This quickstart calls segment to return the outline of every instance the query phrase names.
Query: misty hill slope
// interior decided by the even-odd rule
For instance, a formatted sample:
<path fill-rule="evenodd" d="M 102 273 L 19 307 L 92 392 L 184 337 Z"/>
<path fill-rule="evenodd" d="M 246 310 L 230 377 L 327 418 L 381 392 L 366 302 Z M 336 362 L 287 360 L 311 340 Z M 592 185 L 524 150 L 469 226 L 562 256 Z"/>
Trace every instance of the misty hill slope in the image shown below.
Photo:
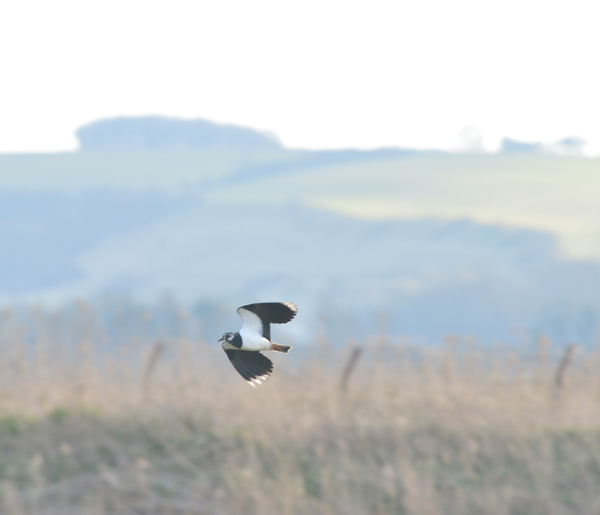
<path fill-rule="evenodd" d="M 301 204 L 368 219 L 413 219 L 417 218 L 472 219 L 487 224 L 504 224 L 556 233 L 568 254 L 577 258 L 600 258 L 600 159 L 531 155 L 496 155 L 474 156 L 413 153 L 399 149 L 383 149 L 376 151 L 296 151 L 284 150 L 268 152 L 169 151 L 111 153 L 83 153 L 48 155 L 0 155 L 0 191 L 64 191 L 73 193 L 99 188 L 158 192 L 207 198 L 213 202 Z"/>
<path fill-rule="evenodd" d="M 598 261 L 569 261 L 563 250 L 594 249 L 600 216 L 598 199 L 598 160 L 531 156 L 444 156 L 403 154 L 397 150 L 372 152 L 319 152 L 293 151 L 226 153 L 208 151 L 0 156 L 1 299 L 66 299 L 77 296 L 119 292 L 150 300 L 167 290 L 187 301 L 205 300 L 229 303 L 285 298 L 301 302 L 315 315 L 329 311 L 344 312 L 349 327 L 357 327 L 376 310 L 391 312 L 395 331 L 435 338 L 449 331 L 501 338 L 510 327 L 574 327 L 589 340 L 591 323 L 600 315 Z"/>
<path fill-rule="evenodd" d="M 130 192 L 112 189 L 85 190 L 77 194 L 49 191 L 0 191 L 0 295 L 17 295 L 41 291 L 61 286 L 79 276 L 80 272 L 74 263 L 77 257 L 104 239 L 124 231 L 133 231 L 141 228 L 195 202 L 191 197 L 162 195 L 155 192 Z"/>
<path fill-rule="evenodd" d="M 76 153 L 0 155 L 0 191 L 30 191 L 81 192 L 100 188 L 145 191 L 152 190 L 161 192 L 178 193 L 191 187 L 199 187 L 238 173 L 247 167 L 256 168 L 278 162 L 284 166 L 289 162 L 295 162 L 299 157 L 286 151 L 260 152 L 197 151 L 179 151 L 126 152 L 104 153 Z"/>
<path fill-rule="evenodd" d="M 506 337 L 510 327 L 521 325 L 544 327 L 557 318 L 553 311 L 560 304 L 582 309 L 600 310 L 596 293 L 600 287 L 600 264 L 563 261 L 554 238 L 544 233 L 482 225 L 467 221 L 451 222 L 436 220 L 394 221 L 364 221 L 300 207 L 253 207 L 204 204 L 168 215 L 140 229 L 130 230 L 106 239 L 77 256 L 75 262 L 80 271 L 79 278 L 48 293 L 51 297 L 134 292 L 138 298 L 152 299 L 169 290 L 186 302 L 203 299 L 236 304 L 254 300 L 291 299 L 304 305 L 306 320 L 317 320 L 317 314 L 347 313 L 352 321 L 348 327 L 361 327 L 372 322 L 373 313 L 384 310 L 392 316 L 393 330 L 436 340 L 449 332 L 473 334 L 483 338 Z M 579 332 L 591 331 L 586 324 Z"/>
<path fill-rule="evenodd" d="M 47 191 L 78 192 L 99 188 L 135 190 L 152 190 L 172 193 L 189 192 L 190 186 L 197 191 L 212 188 L 228 188 L 236 184 L 244 184 L 258 179 L 276 176 L 301 174 L 312 169 L 329 166 L 415 157 L 427 158 L 439 154 L 435 152 L 423 152 L 391 148 L 368 151 L 355 150 L 311 151 L 286 149 L 267 151 L 245 150 L 228 151 L 222 150 L 168 150 L 39 154 L 0 154 L 0 191 Z"/>
<path fill-rule="evenodd" d="M 260 294 L 260 289 L 295 280 L 305 288 L 321 293 L 337 283 L 363 288 L 382 280 L 375 289 L 386 288 L 390 278 L 398 274 L 398 291 L 403 290 L 402 277 L 412 277 L 423 284 L 408 284 L 407 291 L 417 290 L 444 276 L 462 272 L 466 275 L 489 271 L 507 278 L 519 278 L 555 259 L 558 252 L 552 237 L 541 233 L 484 226 L 467 221 L 449 222 L 430 220 L 381 222 L 358 220 L 308 208 L 268 206 L 260 207 L 204 204 L 163 218 L 140 230 L 130 231 L 107 239 L 87 252 L 78 261 L 88 276 L 97 278 L 99 286 L 111 277 L 130 276 L 143 286 L 150 295 L 168 287 L 189 298 L 229 296 L 247 290 L 251 294 Z"/>

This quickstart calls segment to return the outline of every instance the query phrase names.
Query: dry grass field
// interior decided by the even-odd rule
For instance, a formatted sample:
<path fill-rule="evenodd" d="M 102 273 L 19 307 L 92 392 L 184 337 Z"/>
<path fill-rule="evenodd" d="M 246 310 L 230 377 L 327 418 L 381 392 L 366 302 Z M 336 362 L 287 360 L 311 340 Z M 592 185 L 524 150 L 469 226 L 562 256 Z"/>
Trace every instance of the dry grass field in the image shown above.
<path fill-rule="evenodd" d="M 323 338 L 308 349 L 295 348 L 288 356 L 274 356 L 275 374 L 264 387 L 254 390 L 237 375 L 220 349 L 204 342 L 167 338 L 162 342 L 131 338 L 111 350 L 101 341 L 102 328 L 87 328 L 84 318 L 73 321 L 69 338 L 61 337 L 50 317 L 27 324 L 16 321 L 7 310 L 0 323 L 0 513 L 4 515 L 92 515 L 277 514 L 536 515 L 591 514 L 600 512 L 600 352 L 578 349 L 569 355 L 545 339 L 519 349 L 484 349 L 471 342 L 452 337 L 437 349 L 415 349 L 407 342 L 389 342 L 382 338 L 337 345 Z"/>

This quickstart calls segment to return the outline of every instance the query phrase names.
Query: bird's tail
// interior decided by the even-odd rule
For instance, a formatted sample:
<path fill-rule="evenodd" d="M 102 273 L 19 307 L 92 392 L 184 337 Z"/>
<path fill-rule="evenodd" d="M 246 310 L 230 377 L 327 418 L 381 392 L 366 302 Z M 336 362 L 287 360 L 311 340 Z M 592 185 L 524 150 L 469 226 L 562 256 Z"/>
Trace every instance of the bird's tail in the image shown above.
<path fill-rule="evenodd" d="M 283 353 L 288 353 L 292 346 L 276 344 L 277 343 L 272 343 L 271 350 L 272 350 Z"/>

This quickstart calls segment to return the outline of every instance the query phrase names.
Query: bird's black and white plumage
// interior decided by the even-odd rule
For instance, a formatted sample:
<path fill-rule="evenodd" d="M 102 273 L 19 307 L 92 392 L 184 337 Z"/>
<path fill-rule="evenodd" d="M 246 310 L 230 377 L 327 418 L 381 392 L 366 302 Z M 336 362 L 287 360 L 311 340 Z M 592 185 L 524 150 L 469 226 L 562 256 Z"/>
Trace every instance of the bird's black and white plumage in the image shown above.
<path fill-rule="evenodd" d="M 251 304 L 240 307 L 236 310 L 243 320 L 242 327 L 238 333 L 225 333 L 219 341 L 233 365 L 243 378 L 252 386 L 262 385 L 270 376 L 273 370 L 272 362 L 259 352 L 265 350 L 272 350 L 284 353 L 290 352 L 291 346 L 276 344 L 271 341 L 270 324 L 283 324 L 293 320 L 298 310 L 294 304 L 290 303 L 269 302 Z"/>

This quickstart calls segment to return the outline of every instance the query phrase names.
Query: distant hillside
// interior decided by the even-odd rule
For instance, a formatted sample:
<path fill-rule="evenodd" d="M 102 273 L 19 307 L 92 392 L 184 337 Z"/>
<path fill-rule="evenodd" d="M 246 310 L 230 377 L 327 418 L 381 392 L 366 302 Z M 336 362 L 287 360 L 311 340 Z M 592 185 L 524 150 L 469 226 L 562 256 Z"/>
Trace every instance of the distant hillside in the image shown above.
<path fill-rule="evenodd" d="M 405 334 L 435 342 L 448 333 L 473 335 L 488 341 L 510 341 L 512 328 L 529 328 L 533 333 L 544 332 L 560 341 L 593 342 L 600 319 L 600 239 L 600 205 L 597 201 L 599 160 L 535 155 L 469 156 L 413 153 L 401 150 L 315 152 L 281 149 L 266 151 L 182 150 L 72 153 L 51 155 L 0 155 L 0 302 L 45 299 L 58 302 L 77 297 L 132 295 L 142 301 L 151 301 L 167 291 L 191 305 L 197 300 L 208 306 L 225 306 L 236 323 L 234 306 L 257 300 L 288 299 L 302 305 L 302 315 L 291 330 L 303 331 L 308 342 L 326 319 L 337 342 L 360 337 L 361 331 L 374 331 L 374 313 L 389 313 L 389 334 Z M 206 320 L 198 331 L 215 340 Z M 568 259 L 573 254 L 594 259 Z"/>
<path fill-rule="evenodd" d="M 202 119 L 188 120 L 155 116 L 147 117 L 122 117 L 97 121 L 91 123 L 78 129 L 76 133 L 82 151 L 134 151 L 159 149 L 164 150 L 199 149 L 263 150 L 275 150 L 283 148 L 274 135 L 257 131 L 250 128 L 231 125 L 219 124 Z"/>
<path fill-rule="evenodd" d="M 290 299 L 303 306 L 303 317 L 293 328 L 297 337 L 310 340 L 323 317 L 331 322 L 328 332 L 341 342 L 372 330 L 375 313 L 388 313 L 390 335 L 408 334 L 431 342 L 440 340 L 447 333 L 474 335 L 484 340 L 509 341 L 511 327 L 529 327 L 555 336 L 558 341 L 571 337 L 580 342 L 592 342 L 600 313 L 600 263 L 564 260 L 553 236 L 542 232 L 461 221 L 433 220 L 366 221 L 299 206 L 223 204 L 180 195 L 98 189 L 76 194 L 21 192 L 0 194 L 0 238 L 4 241 L 0 254 L 0 299 L 70 299 L 80 297 L 131 295 L 148 302 L 169 291 L 188 304 L 198 301 L 226 306 L 237 305 L 257 300 Z M 215 339 L 205 326 L 203 336 Z"/>

